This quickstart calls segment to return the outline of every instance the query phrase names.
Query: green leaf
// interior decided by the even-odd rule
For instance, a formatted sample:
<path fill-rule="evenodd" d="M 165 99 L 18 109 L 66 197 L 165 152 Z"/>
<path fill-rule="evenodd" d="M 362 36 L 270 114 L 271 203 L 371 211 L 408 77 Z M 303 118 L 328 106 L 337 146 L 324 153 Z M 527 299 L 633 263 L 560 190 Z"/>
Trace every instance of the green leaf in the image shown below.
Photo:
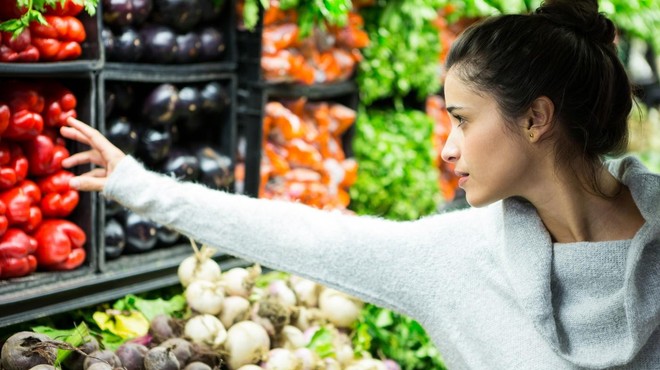
<path fill-rule="evenodd" d="M 85 323 L 82 322 L 74 328 L 66 330 L 57 329 L 46 326 L 39 326 L 31 328 L 34 332 L 44 334 L 55 340 L 59 340 L 69 344 L 74 347 L 77 347 L 88 341 L 90 337 L 90 333 L 89 329 Z M 56 365 L 61 363 L 74 351 L 62 349 L 58 349 Z"/>
<path fill-rule="evenodd" d="M 335 352 L 334 350 L 333 339 L 334 338 L 333 334 L 327 327 L 322 327 L 316 331 L 310 340 L 306 347 L 314 351 L 322 358 L 334 356 Z"/>
<path fill-rule="evenodd" d="M 161 298 L 153 299 L 146 299 L 130 294 L 114 303 L 113 308 L 117 310 L 124 311 L 136 310 L 140 312 L 150 321 L 156 316 L 163 314 L 170 316 L 172 316 L 186 309 L 186 299 L 181 295 L 174 295 L 170 300 L 165 300 Z"/>

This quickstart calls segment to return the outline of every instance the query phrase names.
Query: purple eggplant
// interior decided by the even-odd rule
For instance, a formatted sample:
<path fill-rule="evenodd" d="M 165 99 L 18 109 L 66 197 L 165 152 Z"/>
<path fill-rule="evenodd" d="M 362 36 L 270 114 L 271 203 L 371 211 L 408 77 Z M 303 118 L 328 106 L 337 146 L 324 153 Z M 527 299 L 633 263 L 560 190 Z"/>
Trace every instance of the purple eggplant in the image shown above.
<path fill-rule="evenodd" d="M 126 236 L 122 226 L 114 217 L 106 220 L 104 231 L 105 248 L 104 252 L 106 260 L 118 258 L 122 253 L 126 246 Z"/>
<path fill-rule="evenodd" d="M 199 182 L 211 188 L 221 189 L 225 189 L 229 187 L 233 181 L 233 164 L 231 159 L 227 156 L 221 154 L 210 146 L 203 146 L 197 149 L 196 155 L 199 162 L 200 173 Z"/>
<path fill-rule="evenodd" d="M 155 22 L 173 27 L 179 32 L 185 33 L 190 31 L 198 25 L 202 18 L 202 8 L 199 0 L 154 0 L 154 10 L 153 17 Z"/>
<path fill-rule="evenodd" d="M 201 21 L 204 23 L 208 23 L 208 22 L 217 20 L 225 4 L 225 0 L 200 0 L 200 6 L 202 10 L 202 17 Z"/>
<path fill-rule="evenodd" d="M 170 63 L 174 61 L 177 55 L 178 46 L 177 45 L 176 35 L 170 27 L 152 24 L 142 28 L 140 34 L 144 44 L 145 51 L 143 56 L 144 61 L 153 63 L 164 64 Z"/>
<path fill-rule="evenodd" d="M 187 121 L 194 117 L 199 116 L 202 112 L 202 96 L 200 90 L 194 86 L 185 86 L 179 90 L 177 106 L 177 117 L 179 122 L 183 122 L 184 126 L 187 124 Z"/>
<path fill-rule="evenodd" d="M 177 50 L 175 60 L 178 63 L 189 63 L 198 61 L 201 48 L 202 44 L 201 40 L 198 34 L 194 32 L 189 32 L 184 34 L 178 35 L 176 37 Z"/>
<path fill-rule="evenodd" d="M 164 126 L 172 124 L 176 121 L 177 106 L 179 98 L 179 91 L 173 84 L 160 84 L 149 93 L 143 104 L 142 111 L 143 117 L 149 121 L 152 126 Z"/>
<path fill-rule="evenodd" d="M 106 217 L 111 217 L 118 216 L 122 214 L 125 208 L 119 203 L 113 200 L 108 198 L 104 198 L 104 213 Z"/>
<path fill-rule="evenodd" d="M 104 116 L 106 119 L 112 114 L 115 107 L 117 97 L 115 93 L 115 92 L 110 89 L 105 89 L 104 92 Z"/>
<path fill-rule="evenodd" d="M 122 27 L 141 24 L 147 19 L 151 12 L 153 5 L 152 0 L 103 0 L 103 19 L 106 24 L 116 27 Z"/>
<path fill-rule="evenodd" d="M 201 47 L 199 59 L 201 61 L 215 61 L 221 59 L 222 56 L 226 48 L 225 40 L 223 34 L 215 28 L 208 26 L 199 31 L 199 36 L 201 40 Z"/>
<path fill-rule="evenodd" d="M 217 82 L 209 82 L 202 88 L 200 92 L 202 96 L 202 112 L 210 114 L 217 114 L 223 112 L 230 104 L 230 98 L 226 88 Z"/>
<path fill-rule="evenodd" d="M 127 211 L 126 218 L 124 224 L 124 230 L 126 238 L 126 245 L 124 250 L 129 253 L 139 253 L 148 251 L 154 248 L 157 243 L 157 224 L 131 211 Z"/>
<path fill-rule="evenodd" d="M 159 242 L 167 246 L 175 244 L 180 238 L 181 234 L 175 230 L 163 225 L 157 225 L 157 238 Z"/>
<path fill-rule="evenodd" d="M 115 60 L 116 58 L 115 52 L 116 46 L 115 36 L 109 28 L 103 27 L 101 33 L 101 37 L 107 60 Z"/>
<path fill-rule="evenodd" d="M 150 127 L 141 133 L 138 148 L 138 155 L 146 161 L 152 164 L 156 164 L 160 162 L 168 156 L 172 145 L 172 138 L 169 130 L 165 130 L 161 131 Z"/>
<path fill-rule="evenodd" d="M 108 86 L 107 85 L 107 89 L 111 91 L 116 97 L 116 104 L 117 108 L 123 112 L 129 111 L 131 107 L 135 98 L 135 93 L 132 85 L 127 83 L 115 83 Z"/>
<path fill-rule="evenodd" d="M 163 164 L 161 168 L 161 172 L 180 180 L 187 181 L 195 181 L 199 175 L 199 162 L 196 156 L 181 148 L 173 148 L 170 153 L 167 159 Z"/>
<path fill-rule="evenodd" d="M 125 154 L 134 154 L 138 146 L 138 133 L 135 127 L 127 118 L 122 116 L 123 117 L 117 117 L 109 121 L 106 129 L 106 137 L 116 146 L 122 150 Z"/>
<path fill-rule="evenodd" d="M 123 62 L 135 62 L 139 61 L 144 53 L 144 44 L 140 35 L 133 28 L 125 27 L 115 38 L 114 56 L 116 61 Z"/>

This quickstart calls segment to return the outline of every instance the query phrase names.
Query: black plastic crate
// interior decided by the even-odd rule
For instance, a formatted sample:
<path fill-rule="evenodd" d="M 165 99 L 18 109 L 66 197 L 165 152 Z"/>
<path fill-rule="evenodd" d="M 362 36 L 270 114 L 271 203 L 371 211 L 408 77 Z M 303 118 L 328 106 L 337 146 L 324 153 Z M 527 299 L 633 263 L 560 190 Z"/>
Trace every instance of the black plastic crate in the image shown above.
<path fill-rule="evenodd" d="M 102 45 L 100 32 L 101 22 L 100 12 L 98 10 L 92 17 L 83 10 L 77 17 L 82 22 L 86 32 L 86 39 L 81 43 L 82 53 L 80 57 L 75 60 L 55 62 L 17 63 L 0 63 L 0 73 L 28 74 L 33 75 L 56 75 L 60 73 L 70 73 L 100 70 L 103 66 L 104 60 L 104 53 Z"/>
<path fill-rule="evenodd" d="M 248 84 L 240 86 L 237 93 L 238 99 L 238 123 L 245 137 L 246 144 L 245 157 L 245 171 L 244 194 L 254 197 L 258 197 L 261 178 L 260 171 L 262 155 L 263 131 L 263 122 L 265 115 L 265 106 L 270 100 L 286 99 L 307 98 L 309 102 L 324 101 L 333 102 L 342 104 L 356 111 L 359 103 L 358 89 L 354 80 L 327 84 L 320 84 L 308 86 L 302 85 L 271 85 Z M 355 124 L 342 135 L 342 145 L 347 157 L 353 157 L 352 142 L 355 129 Z"/>
<path fill-rule="evenodd" d="M 104 70 L 109 71 L 118 71 L 121 73 L 150 73 L 156 70 L 168 74 L 191 74 L 224 72 L 235 71 L 237 67 L 238 56 L 236 36 L 235 4 L 236 0 L 227 0 L 225 3 L 217 21 L 218 30 L 222 32 L 226 46 L 222 60 L 207 62 L 175 63 L 165 64 L 157 64 L 145 62 L 123 62 L 108 60 L 108 56 L 104 54 L 106 58 Z M 102 41 L 100 49 L 104 49 Z M 103 24 L 101 20 L 101 28 Z"/>
<path fill-rule="evenodd" d="M 0 280 L 0 326 L 9 325 L 8 318 L 13 316 L 13 321 L 30 318 L 21 314 L 26 309 L 26 302 L 33 302 L 37 305 L 31 307 L 39 307 L 43 301 L 52 300 L 59 291 L 75 288 L 79 285 L 80 281 L 89 280 L 97 269 L 96 218 L 96 211 L 97 197 L 95 193 L 81 192 L 79 203 L 74 212 L 67 218 L 75 223 L 85 231 L 87 238 L 85 246 L 86 260 L 80 267 L 71 271 L 63 271 L 53 272 L 39 271 L 24 277 L 5 280 Z M 96 124 L 96 83 L 93 74 L 88 72 L 77 74 L 60 74 L 53 78 L 71 90 L 77 96 L 77 105 L 76 110 L 79 118 L 93 126 Z M 0 74 L 0 77 L 5 84 L 7 80 L 33 80 L 35 76 L 25 76 L 14 74 L 8 75 Z M 83 145 L 69 141 L 67 145 L 69 151 L 73 153 L 83 150 Z M 79 174 L 90 171 L 91 165 L 76 167 L 72 172 Z"/>
<path fill-rule="evenodd" d="M 235 159 L 237 134 L 236 119 L 236 77 L 232 74 L 200 74 L 178 75 L 174 76 L 160 73 L 141 73 L 123 74 L 116 71 L 103 71 L 99 79 L 99 129 L 106 133 L 107 125 L 104 99 L 105 91 L 113 89 L 113 86 L 127 84 L 135 89 L 136 96 L 146 97 L 147 93 L 157 86 L 164 83 L 171 84 L 178 88 L 185 86 L 201 86 L 210 82 L 216 82 L 226 87 L 229 100 L 229 104 L 217 121 L 208 122 L 208 127 L 202 129 L 205 137 L 195 138 L 188 137 L 184 145 L 196 142 L 212 146 L 221 154 L 231 159 L 232 163 L 232 172 Z M 105 252 L 106 200 L 99 196 L 97 233 L 99 249 L 99 269 L 104 276 L 115 276 L 119 278 L 123 276 L 149 274 L 155 271 L 174 269 L 183 259 L 191 254 L 192 250 L 187 240 L 182 237 L 173 245 L 164 246 L 160 243 L 152 249 L 143 253 L 123 254 L 115 259 L 106 259 Z M 233 191 L 233 182 L 230 187 L 222 190 Z M 107 118 L 114 117 L 114 113 Z"/>

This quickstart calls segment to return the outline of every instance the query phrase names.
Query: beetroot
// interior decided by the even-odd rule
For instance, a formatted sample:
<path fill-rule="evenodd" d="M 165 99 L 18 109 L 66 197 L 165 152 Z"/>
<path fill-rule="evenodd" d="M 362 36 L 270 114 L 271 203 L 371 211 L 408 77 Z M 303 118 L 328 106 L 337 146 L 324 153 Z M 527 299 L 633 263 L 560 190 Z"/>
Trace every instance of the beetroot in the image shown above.
<path fill-rule="evenodd" d="M 159 345 L 159 347 L 164 347 L 170 349 L 175 356 L 179 362 L 180 367 L 185 366 L 189 361 L 193 354 L 193 347 L 191 343 L 186 340 L 182 338 L 170 338 L 164 342 Z"/>
<path fill-rule="evenodd" d="M 109 365 L 113 368 L 122 366 L 121 361 L 117 355 L 113 351 L 109 350 L 103 350 L 92 352 L 84 361 L 84 370 L 90 370 L 90 367 L 96 363 L 104 363 Z"/>
<path fill-rule="evenodd" d="M 150 349 L 145 356 L 144 362 L 144 366 L 145 370 L 179 370 L 180 368 L 179 362 L 173 352 L 169 348 L 163 347 L 155 347 Z"/>
<path fill-rule="evenodd" d="M 0 361 L 1 367 L 5 370 L 20 370 L 29 369 L 38 365 L 42 364 L 53 365 L 57 355 L 57 347 L 47 345 L 47 343 L 52 342 L 51 338 L 43 334 L 35 333 L 26 331 L 22 331 L 15 334 L 8 338 L 2 348 Z"/>
<path fill-rule="evenodd" d="M 126 342 L 119 347 L 115 353 L 119 358 L 123 366 L 127 370 L 144 370 L 144 358 L 147 352 L 148 352 L 148 348 L 144 345 L 132 342 Z"/>
<path fill-rule="evenodd" d="M 63 363 L 64 368 L 71 370 L 83 370 L 83 367 L 86 356 L 77 351 L 73 351 L 66 359 Z M 99 350 L 99 346 L 98 341 L 91 336 L 87 342 L 78 347 L 78 350 L 84 352 L 85 354 L 89 354 Z"/>

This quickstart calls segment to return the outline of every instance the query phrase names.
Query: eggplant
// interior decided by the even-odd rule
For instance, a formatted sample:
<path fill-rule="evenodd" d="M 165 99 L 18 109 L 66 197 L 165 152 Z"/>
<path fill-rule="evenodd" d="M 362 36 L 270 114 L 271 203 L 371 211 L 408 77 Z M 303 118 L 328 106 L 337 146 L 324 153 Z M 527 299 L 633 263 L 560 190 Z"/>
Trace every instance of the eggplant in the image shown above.
<path fill-rule="evenodd" d="M 161 172 L 180 180 L 185 181 L 196 181 L 199 175 L 199 162 L 196 156 L 186 150 L 180 148 L 176 148 L 171 150 L 167 159 L 161 167 Z"/>
<path fill-rule="evenodd" d="M 152 0 L 103 0 L 103 21 L 107 24 L 116 27 L 122 27 L 134 25 L 136 26 L 141 24 L 147 19 L 151 12 L 153 5 Z"/>
<path fill-rule="evenodd" d="M 124 250 L 128 253 L 140 253 L 148 251 L 154 248 L 157 243 L 157 224 L 131 211 L 127 211 L 124 226 L 124 230 L 126 238 L 126 245 Z"/>
<path fill-rule="evenodd" d="M 106 129 L 106 133 L 105 135 L 111 142 L 125 153 L 131 155 L 135 153 L 138 146 L 139 139 L 138 138 L 138 133 L 135 127 L 126 117 L 121 116 L 110 120 Z"/>
<path fill-rule="evenodd" d="M 188 120 L 200 115 L 202 110 L 202 96 L 200 90 L 194 86 L 185 86 L 179 90 L 177 106 L 176 108 L 178 120 L 186 125 Z"/>
<path fill-rule="evenodd" d="M 174 62 L 177 55 L 178 46 L 177 45 L 176 35 L 171 28 L 160 25 L 149 25 L 144 27 L 140 32 L 140 34 L 144 44 L 144 61 L 162 64 Z"/>
<path fill-rule="evenodd" d="M 115 60 L 116 58 L 115 52 L 116 46 L 115 36 L 109 28 L 103 27 L 101 33 L 101 37 L 107 60 Z"/>
<path fill-rule="evenodd" d="M 198 61 L 201 48 L 202 44 L 201 40 L 198 34 L 194 32 L 190 32 L 183 34 L 176 36 L 177 51 L 175 57 L 175 61 L 178 63 L 189 63 Z"/>
<path fill-rule="evenodd" d="M 175 230 L 163 225 L 157 225 L 157 238 L 159 242 L 165 245 L 169 246 L 174 244 L 181 238 L 181 234 Z"/>
<path fill-rule="evenodd" d="M 128 111 L 131 107 L 135 98 L 135 93 L 132 85 L 125 83 L 115 83 L 108 86 L 108 89 L 112 91 L 116 97 L 116 107 L 122 111 Z"/>
<path fill-rule="evenodd" d="M 119 203 L 113 200 L 108 198 L 104 198 L 104 203 L 105 207 L 104 213 L 106 217 L 114 217 L 120 215 L 124 211 L 124 207 Z"/>
<path fill-rule="evenodd" d="M 207 23 L 211 21 L 217 20 L 220 15 L 225 4 L 225 0 L 200 0 L 200 7 L 202 11 L 202 16 L 201 23 Z"/>
<path fill-rule="evenodd" d="M 199 31 L 199 36 L 201 40 L 201 47 L 199 59 L 201 61 L 214 61 L 221 58 L 226 48 L 226 45 L 224 36 L 218 29 L 208 26 Z"/>
<path fill-rule="evenodd" d="M 209 82 L 200 91 L 202 98 L 202 112 L 210 114 L 217 114 L 223 112 L 230 104 L 230 98 L 226 88 L 217 82 Z"/>
<path fill-rule="evenodd" d="M 115 38 L 115 43 L 114 52 L 115 60 L 121 62 L 136 62 L 140 60 L 145 50 L 143 41 L 139 33 L 138 33 L 132 28 L 126 26 Z"/>
<path fill-rule="evenodd" d="M 112 114 L 115 107 L 115 105 L 117 97 L 115 93 L 115 92 L 110 89 L 105 89 L 104 92 L 104 116 L 106 119 Z"/>
<path fill-rule="evenodd" d="M 199 0 L 154 0 L 154 9 L 153 18 L 158 23 L 167 25 L 174 28 L 179 32 L 183 33 L 191 31 L 198 25 L 202 18 L 202 8 Z"/>
<path fill-rule="evenodd" d="M 115 259 L 119 257 L 123 252 L 126 246 L 126 236 L 122 225 L 114 218 L 110 218 L 106 220 L 104 231 L 104 238 L 105 242 L 104 252 L 106 260 Z"/>
<path fill-rule="evenodd" d="M 172 138 L 169 130 L 160 131 L 152 128 L 148 128 L 141 133 L 138 148 L 138 155 L 144 160 L 152 164 L 155 164 L 160 162 L 168 156 L 172 145 Z"/>
<path fill-rule="evenodd" d="M 227 156 L 223 155 L 218 152 L 211 146 L 202 146 L 196 150 L 196 155 L 199 162 L 200 174 L 198 182 L 203 184 L 211 188 L 220 189 L 227 188 L 232 184 L 234 177 L 232 160 Z"/>
<path fill-rule="evenodd" d="M 153 89 L 144 102 L 142 110 L 143 117 L 149 121 L 154 126 L 164 126 L 172 124 L 176 121 L 176 109 L 179 98 L 178 96 L 179 92 L 175 86 L 170 84 L 162 84 Z"/>

